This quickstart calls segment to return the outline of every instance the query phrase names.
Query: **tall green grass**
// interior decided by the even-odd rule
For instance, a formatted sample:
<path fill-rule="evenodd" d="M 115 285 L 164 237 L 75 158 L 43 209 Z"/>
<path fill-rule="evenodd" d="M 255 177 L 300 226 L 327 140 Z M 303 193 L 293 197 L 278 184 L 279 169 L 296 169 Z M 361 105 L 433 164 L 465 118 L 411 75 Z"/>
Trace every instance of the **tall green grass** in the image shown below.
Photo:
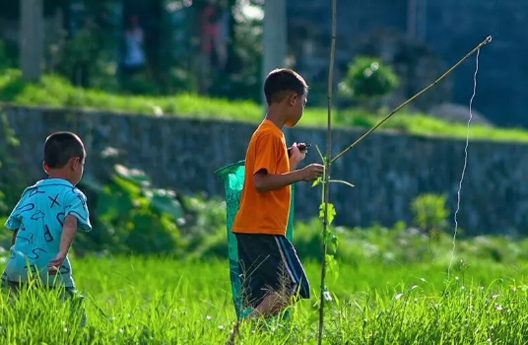
<path fill-rule="evenodd" d="M 99 90 L 77 88 L 58 76 L 44 75 L 38 83 L 28 83 L 22 80 L 20 70 L 6 70 L 0 76 L 0 101 L 9 102 L 20 105 L 66 107 L 74 107 L 140 114 L 195 117 L 242 121 L 255 123 L 262 119 L 263 111 L 261 105 L 248 101 L 232 101 L 189 94 L 178 94 L 171 96 L 151 96 L 112 94 Z M 390 130 L 413 134 L 444 137 L 466 138 L 466 123 L 452 123 L 422 114 L 410 114 L 402 111 L 385 123 L 380 130 Z M 528 142 L 528 131 L 514 128 L 494 128 L 473 124 L 471 127 L 470 138 L 477 139 L 499 141 Z M 360 110 L 334 110 L 334 126 L 344 128 L 370 128 L 386 114 L 370 114 Z M 299 125 L 306 126 L 323 127 L 326 123 L 326 109 L 312 107 L 308 106 Z"/>
<path fill-rule="evenodd" d="M 18 298 L 8 300 L 6 294 L 0 295 L 0 343 L 6 344 L 223 344 L 228 339 L 234 320 L 227 264 L 224 260 L 180 261 L 162 258 L 88 257 L 73 259 L 75 280 L 85 299 L 87 322 L 85 327 L 80 327 L 78 316 L 71 311 L 69 303 L 61 302 L 51 293 L 24 293 Z M 452 278 L 446 283 L 445 265 L 433 261 L 402 265 L 364 258 L 353 264 L 341 265 L 338 278 L 329 282 L 332 301 L 328 304 L 325 331 L 325 344 L 486 344 L 518 344 L 528 342 L 528 312 L 526 276 L 528 269 L 526 260 L 515 265 L 502 265 L 486 258 L 479 259 L 474 257 L 468 266 L 454 265 Z M 316 291 L 319 268 L 314 262 L 306 262 L 306 268 L 313 290 L 312 299 L 298 303 L 289 321 L 275 321 L 266 328 L 247 323 L 242 325 L 238 339 L 239 344 L 316 344 L 317 324 L 317 295 Z"/>

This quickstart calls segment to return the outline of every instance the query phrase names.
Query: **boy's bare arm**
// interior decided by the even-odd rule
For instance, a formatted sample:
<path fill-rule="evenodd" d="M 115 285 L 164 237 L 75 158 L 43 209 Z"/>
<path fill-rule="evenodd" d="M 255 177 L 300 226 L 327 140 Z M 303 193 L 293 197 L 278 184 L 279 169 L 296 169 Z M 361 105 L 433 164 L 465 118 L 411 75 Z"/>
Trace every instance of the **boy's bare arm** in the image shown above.
<path fill-rule="evenodd" d="M 60 244 L 59 251 L 54 259 L 50 261 L 48 265 L 50 269 L 58 270 L 62 264 L 70 248 L 76 234 L 77 230 L 77 218 L 73 216 L 69 215 L 65 217 L 61 238 Z"/>
<path fill-rule="evenodd" d="M 263 192 L 271 190 L 278 189 L 296 182 L 302 180 L 300 177 L 300 170 L 295 170 L 288 173 L 280 174 L 267 174 L 267 171 L 261 170 L 254 175 L 254 183 L 256 188 L 258 192 Z"/>
<path fill-rule="evenodd" d="M 269 174 L 264 170 L 257 172 L 254 176 L 254 183 L 258 192 L 263 192 L 271 190 L 278 189 L 299 181 L 309 181 L 314 180 L 321 176 L 324 171 L 324 167 L 319 164 L 311 164 L 300 170 L 295 170 L 287 173 L 279 174 Z"/>

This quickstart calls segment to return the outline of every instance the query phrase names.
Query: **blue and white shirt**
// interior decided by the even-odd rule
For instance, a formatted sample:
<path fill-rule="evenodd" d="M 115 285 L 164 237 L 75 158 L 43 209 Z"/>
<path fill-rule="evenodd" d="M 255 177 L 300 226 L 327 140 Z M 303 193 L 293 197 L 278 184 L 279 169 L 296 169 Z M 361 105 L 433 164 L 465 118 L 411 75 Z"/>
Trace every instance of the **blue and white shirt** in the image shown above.
<path fill-rule="evenodd" d="M 6 264 L 2 279 L 14 282 L 27 282 L 28 274 L 38 274 L 43 282 L 51 286 L 61 285 L 67 287 L 75 287 L 72 275 L 72 269 L 67 256 L 57 274 L 48 276 L 48 263 L 55 258 L 59 251 L 62 231 L 64 220 L 67 215 L 75 216 L 78 220 L 78 230 L 88 232 L 92 230 L 86 196 L 67 180 L 56 178 L 50 178 L 39 181 L 34 185 L 25 189 L 20 200 L 6 222 L 5 227 L 10 230 L 18 230 L 15 243 L 11 248 L 11 255 Z"/>

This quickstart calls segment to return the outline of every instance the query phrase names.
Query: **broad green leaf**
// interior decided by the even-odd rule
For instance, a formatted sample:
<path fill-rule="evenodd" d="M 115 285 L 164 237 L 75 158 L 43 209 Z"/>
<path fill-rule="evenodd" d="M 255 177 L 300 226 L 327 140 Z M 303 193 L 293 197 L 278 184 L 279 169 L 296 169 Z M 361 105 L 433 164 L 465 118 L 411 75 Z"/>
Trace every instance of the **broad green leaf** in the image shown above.
<path fill-rule="evenodd" d="M 161 190 L 153 190 L 152 193 L 148 193 L 147 197 L 153 207 L 159 211 L 164 212 L 168 214 L 175 219 L 181 218 L 185 216 L 184 212 L 180 203 L 176 200 L 171 197 L 165 191 Z"/>
<path fill-rule="evenodd" d="M 328 202 L 327 211 L 327 215 L 328 219 L 327 220 L 327 224 L 330 225 L 333 221 L 336 214 L 337 214 L 333 204 L 329 203 Z M 321 205 L 320 203 L 319 214 L 319 218 L 322 220 L 324 220 L 324 203 L 322 203 Z"/>
<path fill-rule="evenodd" d="M 134 197 L 138 196 L 141 190 L 141 188 L 137 185 L 129 180 L 125 178 L 123 178 L 117 175 L 113 175 L 113 182 L 121 189 L 125 192 Z"/>

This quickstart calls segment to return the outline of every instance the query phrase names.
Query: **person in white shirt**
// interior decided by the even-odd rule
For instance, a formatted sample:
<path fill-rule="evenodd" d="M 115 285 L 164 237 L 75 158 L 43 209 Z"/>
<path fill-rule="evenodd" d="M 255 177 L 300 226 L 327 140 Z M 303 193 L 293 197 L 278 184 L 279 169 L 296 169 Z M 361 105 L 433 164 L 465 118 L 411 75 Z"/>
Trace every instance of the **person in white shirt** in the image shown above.
<path fill-rule="evenodd" d="M 143 30 L 138 23 L 138 19 L 136 15 L 132 15 L 130 18 L 130 25 L 127 29 L 125 33 L 125 52 L 123 61 L 124 73 L 133 73 L 141 70 L 145 63 L 145 56 L 143 48 L 144 38 Z"/>

